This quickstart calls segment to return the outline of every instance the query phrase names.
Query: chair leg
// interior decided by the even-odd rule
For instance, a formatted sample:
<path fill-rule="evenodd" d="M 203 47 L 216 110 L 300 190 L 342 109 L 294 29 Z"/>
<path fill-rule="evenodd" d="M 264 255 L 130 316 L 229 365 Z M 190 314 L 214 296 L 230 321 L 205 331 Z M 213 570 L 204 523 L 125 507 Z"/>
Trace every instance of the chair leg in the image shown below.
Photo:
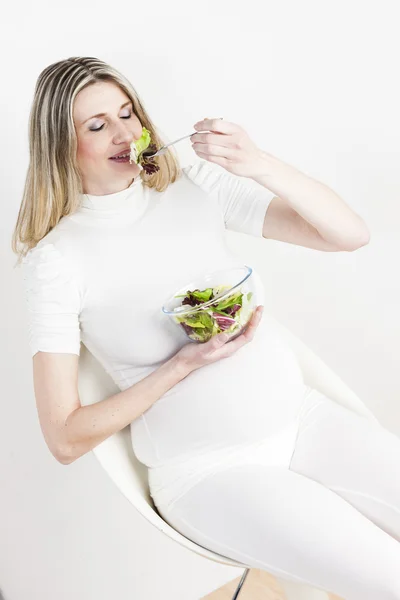
<path fill-rule="evenodd" d="M 246 569 L 244 573 L 232 598 L 232 600 L 237 600 L 237 599 L 239 596 L 241 589 L 248 574 L 250 570 L 251 569 L 247 568 Z"/>

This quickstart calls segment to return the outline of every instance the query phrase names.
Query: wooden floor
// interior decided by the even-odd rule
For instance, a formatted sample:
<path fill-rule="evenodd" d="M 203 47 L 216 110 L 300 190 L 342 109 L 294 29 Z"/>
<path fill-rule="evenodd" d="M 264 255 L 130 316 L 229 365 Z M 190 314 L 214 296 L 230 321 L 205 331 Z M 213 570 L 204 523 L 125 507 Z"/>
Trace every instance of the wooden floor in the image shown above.
<path fill-rule="evenodd" d="M 262 570 L 256 569 L 251 569 L 244 583 L 241 591 L 238 600 L 285 600 L 285 596 L 279 584 L 273 576 Z M 241 575 L 239 577 L 224 585 L 223 587 L 204 597 L 200 600 L 232 600 L 232 596 L 240 581 Z M 344 600 L 333 594 L 329 595 L 330 600 Z"/>

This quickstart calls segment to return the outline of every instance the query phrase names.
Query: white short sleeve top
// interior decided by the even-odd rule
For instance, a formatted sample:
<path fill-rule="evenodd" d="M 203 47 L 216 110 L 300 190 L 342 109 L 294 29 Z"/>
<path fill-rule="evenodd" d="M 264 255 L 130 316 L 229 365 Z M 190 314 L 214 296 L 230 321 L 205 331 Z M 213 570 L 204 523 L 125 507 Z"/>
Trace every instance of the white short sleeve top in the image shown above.
<path fill-rule="evenodd" d="M 187 282 L 208 271 L 243 264 L 241 258 L 232 253 L 226 242 L 225 229 L 261 237 L 265 215 L 273 196 L 272 192 L 243 178 L 239 178 L 204 160 L 183 169 L 179 178 L 162 193 L 144 186 L 139 177 L 124 191 L 101 196 L 81 195 L 79 210 L 64 218 L 26 256 L 22 264 L 29 319 L 29 340 L 32 356 L 38 351 L 79 354 L 81 342 L 94 355 L 122 391 L 133 385 L 177 353 L 188 341 L 183 331 L 171 323 L 161 310 L 164 301 Z M 227 444 L 266 437 L 293 416 L 300 405 L 305 389 L 300 368 L 291 350 L 262 321 L 252 342 L 244 346 L 232 356 L 197 370 L 178 383 L 131 425 L 133 447 L 138 459 L 150 466 L 158 466 L 187 454 L 218 449 Z"/>

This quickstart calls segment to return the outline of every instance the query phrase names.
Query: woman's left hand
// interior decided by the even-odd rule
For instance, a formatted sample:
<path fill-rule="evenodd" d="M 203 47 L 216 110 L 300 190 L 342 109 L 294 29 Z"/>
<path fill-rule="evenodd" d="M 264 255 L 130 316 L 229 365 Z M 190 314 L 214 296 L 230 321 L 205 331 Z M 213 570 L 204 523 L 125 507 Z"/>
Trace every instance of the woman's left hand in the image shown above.
<path fill-rule="evenodd" d="M 193 125 L 197 132 L 190 137 L 193 145 L 193 149 L 199 157 L 222 166 L 228 171 L 235 175 L 252 178 L 265 173 L 265 169 L 262 152 L 249 137 L 245 130 L 236 124 L 219 119 L 209 119 L 207 118 Z"/>

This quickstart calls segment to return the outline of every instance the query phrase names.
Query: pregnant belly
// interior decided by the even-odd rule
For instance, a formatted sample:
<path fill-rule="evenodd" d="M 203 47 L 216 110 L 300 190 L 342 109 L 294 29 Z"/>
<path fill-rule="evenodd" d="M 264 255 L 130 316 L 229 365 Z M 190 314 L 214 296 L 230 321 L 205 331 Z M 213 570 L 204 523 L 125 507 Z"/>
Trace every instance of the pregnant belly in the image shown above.
<path fill-rule="evenodd" d="M 292 351 L 274 331 L 264 330 L 260 327 L 253 341 L 240 348 L 234 355 L 196 370 L 172 388 L 138 419 L 131 426 L 133 448 L 140 461 L 150 466 L 158 466 L 181 456 L 193 456 L 207 451 L 223 449 L 229 446 L 264 438 L 277 431 L 294 418 L 301 405 L 305 390 L 301 370 Z"/>

